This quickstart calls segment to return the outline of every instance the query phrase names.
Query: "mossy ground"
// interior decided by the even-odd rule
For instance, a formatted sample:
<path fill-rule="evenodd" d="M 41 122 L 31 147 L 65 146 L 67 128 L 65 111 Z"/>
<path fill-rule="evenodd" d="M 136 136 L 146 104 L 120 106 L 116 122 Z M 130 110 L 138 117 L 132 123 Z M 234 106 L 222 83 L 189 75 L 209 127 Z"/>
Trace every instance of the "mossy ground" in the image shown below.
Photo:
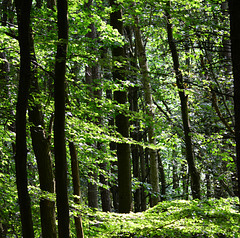
<path fill-rule="evenodd" d="M 104 238 L 111 237 L 161 237 L 229 237 L 240 237 L 240 215 L 238 201 L 236 198 L 230 198 L 228 199 L 214 199 L 198 201 L 194 200 L 192 201 L 178 200 L 162 202 L 144 212 L 127 214 L 109 213 L 105 213 L 97 211 L 90 214 L 85 214 L 83 218 L 85 237 L 100 237 Z"/>

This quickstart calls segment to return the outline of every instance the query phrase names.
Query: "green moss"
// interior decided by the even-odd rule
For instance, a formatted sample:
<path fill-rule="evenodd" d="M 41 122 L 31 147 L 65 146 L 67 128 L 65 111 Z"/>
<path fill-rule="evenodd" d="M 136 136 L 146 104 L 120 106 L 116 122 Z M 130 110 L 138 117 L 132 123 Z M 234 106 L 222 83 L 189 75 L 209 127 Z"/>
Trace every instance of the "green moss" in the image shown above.
<path fill-rule="evenodd" d="M 159 203 L 158 205 L 144 212 L 140 213 L 121 214 L 113 213 L 93 212 L 91 215 L 91 220 L 89 219 L 87 213 L 83 218 L 86 237 L 165 237 L 237 237 L 240 232 L 240 214 L 238 208 L 238 203 L 237 199 L 233 198 L 231 199 L 216 199 L 197 201 L 192 201 L 178 200 Z"/>

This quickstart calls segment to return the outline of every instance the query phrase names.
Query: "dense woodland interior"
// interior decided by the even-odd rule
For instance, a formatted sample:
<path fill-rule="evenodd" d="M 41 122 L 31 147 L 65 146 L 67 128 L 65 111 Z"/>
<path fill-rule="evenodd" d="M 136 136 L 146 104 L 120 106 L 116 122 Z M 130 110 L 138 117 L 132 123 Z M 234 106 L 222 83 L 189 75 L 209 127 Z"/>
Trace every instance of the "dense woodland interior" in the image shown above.
<path fill-rule="evenodd" d="M 240 233 L 240 216 L 238 211 L 230 212 L 232 204 L 237 207 L 240 188 L 240 3 L 236 0 L 135 0 L 55 0 L 0 0 L 0 7 L 0 161 L 0 237 L 48 237 L 53 238 L 84 237 L 238 237 Z M 119 220 L 130 222 L 129 212 L 138 223 L 156 220 L 150 216 L 151 212 L 163 216 L 160 220 L 169 219 L 172 207 L 179 207 L 179 216 L 172 218 L 179 222 L 187 210 L 198 216 L 222 204 L 230 209 L 228 214 L 223 213 L 222 217 L 234 216 L 231 221 L 237 223 L 226 233 L 220 233 L 219 227 L 209 233 L 182 233 L 181 228 L 176 232 L 177 223 L 171 222 L 159 226 L 154 224 L 155 233 L 151 233 L 149 224 L 141 225 L 146 229 L 139 232 L 130 230 L 118 232 L 113 222 Z M 176 224 L 162 233 L 166 225 Z"/>

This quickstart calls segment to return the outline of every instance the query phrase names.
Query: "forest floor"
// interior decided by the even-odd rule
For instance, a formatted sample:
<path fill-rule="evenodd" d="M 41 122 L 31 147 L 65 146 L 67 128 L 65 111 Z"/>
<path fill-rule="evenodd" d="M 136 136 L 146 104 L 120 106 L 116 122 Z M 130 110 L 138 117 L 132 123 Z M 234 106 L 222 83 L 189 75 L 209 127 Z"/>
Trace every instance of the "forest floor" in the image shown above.
<path fill-rule="evenodd" d="M 171 237 L 175 238 L 180 237 L 232 237 L 236 238 L 240 236 L 240 215 L 239 204 L 237 198 L 230 198 L 226 199 L 211 199 L 198 201 L 198 200 L 187 201 L 185 200 L 178 200 L 162 202 L 144 212 L 126 214 L 112 213 L 106 213 L 97 211 L 86 214 L 82 217 L 83 221 L 85 237 L 99 237 L 103 238 L 114 237 L 132 237 L 136 238 L 153 237 Z"/>

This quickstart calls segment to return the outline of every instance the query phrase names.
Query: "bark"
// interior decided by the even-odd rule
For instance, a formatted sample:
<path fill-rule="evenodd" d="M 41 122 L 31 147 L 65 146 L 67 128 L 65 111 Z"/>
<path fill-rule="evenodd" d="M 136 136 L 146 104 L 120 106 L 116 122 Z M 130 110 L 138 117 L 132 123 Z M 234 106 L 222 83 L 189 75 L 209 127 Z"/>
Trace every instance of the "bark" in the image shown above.
<path fill-rule="evenodd" d="M 146 174 L 146 169 L 145 154 L 143 149 L 142 146 L 139 146 L 140 161 L 141 173 L 141 180 L 142 184 L 141 189 L 141 211 L 145 211 L 147 208 L 146 195 L 147 197 L 143 183 L 147 182 L 146 181 L 147 173 Z"/>
<path fill-rule="evenodd" d="M 139 119 L 134 118 L 135 113 L 139 112 L 138 106 L 139 92 L 139 88 L 138 86 L 134 86 L 129 88 L 129 96 L 130 110 L 132 111 L 133 115 L 133 119 L 131 125 L 133 126 L 133 130 L 130 133 L 131 138 L 135 141 L 140 141 L 139 123 Z M 130 60 L 129 64 L 130 68 L 128 69 L 132 72 L 131 79 L 131 80 L 133 84 L 137 84 L 137 71 L 138 67 L 137 62 L 137 56 L 136 51 L 135 49 L 135 54 L 133 54 L 134 50 L 133 35 L 133 30 L 129 27 L 125 27 L 126 30 L 129 42 L 129 47 L 128 52 Z M 140 162 L 139 145 L 132 144 L 131 147 L 132 162 L 133 170 L 133 174 L 134 178 L 138 181 L 141 181 L 140 174 Z M 141 211 L 141 186 L 137 187 L 134 193 L 134 211 L 137 212 Z"/>
<path fill-rule="evenodd" d="M 30 91 L 30 96 L 29 100 L 31 105 L 28 107 L 29 121 L 31 123 L 30 132 L 31 132 L 32 144 L 37 163 L 41 190 L 50 193 L 55 193 L 55 188 L 51 157 L 51 153 L 50 149 L 49 140 L 46 136 L 44 127 L 44 123 L 43 116 L 41 108 L 41 104 L 36 102 L 35 98 L 39 97 L 40 90 L 38 83 L 38 79 L 36 78 L 37 70 L 36 66 L 33 68 L 31 80 Z M 48 198 L 41 198 L 40 203 L 41 224 L 42 228 L 42 234 L 43 238 L 47 237 L 56 238 L 57 236 L 56 225 L 55 206 L 55 202 Z M 32 60 L 35 62 L 37 61 L 35 54 L 34 48 L 34 44 L 32 34 L 30 34 L 30 43 Z"/>
<path fill-rule="evenodd" d="M 182 176 L 181 177 L 182 181 L 183 193 L 182 195 L 183 199 L 188 200 L 189 194 L 188 195 L 189 191 L 188 193 L 189 181 L 189 174 L 185 165 L 186 164 L 182 164 L 181 171 Z"/>
<path fill-rule="evenodd" d="M 161 199 L 162 201 L 165 200 L 166 192 L 166 178 L 163 165 L 162 160 L 160 156 L 159 150 L 157 153 L 158 158 L 159 170 L 160 174 L 161 188 Z"/>
<path fill-rule="evenodd" d="M 98 176 L 97 172 L 93 171 L 90 173 L 89 174 L 89 180 L 91 181 L 88 181 L 88 206 L 92 208 L 96 208 L 97 210 L 98 206 L 98 188 L 96 182 L 98 178 Z"/>
<path fill-rule="evenodd" d="M 237 168 L 238 186 L 238 196 L 240 201 L 240 24 L 239 26 L 240 18 L 240 2 L 237 0 L 229 0 L 230 25 L 231 50 L 232 62 L 233 69 L 234 85 L 234 101 L 235 123 L 235 129 L 236 151 L 236 164 Z"/>
<path fill-rule="evenodd" d="M 222 54 L 220 56 L 225 61 L 224 63 L 223 61 L 226 72 L 227 76 L 228 75 L 230 74 L 232 70 L 231 65 L 231 40 L 229 39 L 229 35 L 225 34 L 223 36 L 222 42 L 223 46 L 222 50 L 223 50 Z M 221 2 L 221 10 L 223 15 L 224 16 L 219 19 L 225 22 L 226 18 L 229 18 L 228 9 L 228 0 Z"/>
<path fill-rule="evenodd" d="M 90 173 L 89 171 L 89 176 L 90 180 L 88 182 L 88 206 L 94 208 L 98 208 L 98 187 L 95 181 L 97 181 L 98 177 L 97 171 L 91 171 Z M 85 70 L 85 76 L 86 82 L 88 86 L 88 90 L 89 96 L 92 100 L 93 98 L 93 68 L 87 66 Z M 94 167 L 98 166 L 96 165 L 96 163 Z M 89 121 L 91 120 L 89 117 Z"/>
<path fill-rule="evenodd" d="M 55 104 L 54 134 L 54 144 L 55 162 L 56 176 L 55 174 L 56 182 L 57 211 L 58 213 L 58 234 L 59 238 L 65 238 L 70 237 L 69 230 L 69 207 L 68 200 L 67 177 L 67 163 L 66 156 L 65 133 L 65 84 L 66 62 L 67 49 L 68 35 L 67 4 L 67 0 L 58 0 L 57 3 L 58 30 L 58 37 L 57 52 L 55 66 L 54 96 Z"/>
<path fill-rule="evenodd" d="M 134 19 L 135 21 L 134 29 L 136 44 L 136 46 L 138 54 L 138 59 L 142 76 L 142 82 L 144 93 L 144 97 L 146 105 L 146 113 L 148 117 L 149 121 L 148 132 L 148 140 L 149 144 L 155 145 L 156 143 L 155 136 L 154 119 L 153 102 L 151 90 L 150 77 L 148 72 L 148 68 L 146 54 L 144 45 L 142 39 L 141 32 L 139 26 L 139 21 L 137 16 L 136 15 Z M 150 159 L 150 181 L 152 188 L 152 193 L 151 197 L 152 205 L 156 205 L 159 201 L 159 196 L 160 190 L 159 185 L 158 162 L 156 151 L 157 150 L 151 149 L 149 149 Z"/>
<path fill-rule="evenodd" d="M 52 167 L 50 151 L 48 139 L 45 137 L 45 133 L 43 128 L 34 124 L 34 126 L 31 126 L 31 131 L 32 143 L 37 162 L 39 177 L 41 190 L 47 192 L 54 193 L 54 181 Z M 49 237 L 57 237 L 56 227 L 55 206 L 55 202 L 48 198 L 41 198 L 40 203 L 41 222 L 42 230 L 42 238 Z M 39 115 L 31 115 L 32 119 L 30 119 L 30 122 L 37 121 L 39 118 L 32 118 Z"/>
<path fill-rule="evenodd" d="M 207 188 L 206 196 L 207 198 L 211 198 L 211 182 L 210 175 L 208 173 L 205 175 L 206 177 L 205 176 L 206 180 L 206 190 Z"/>
<path fill-rule="evenodd" d="M 179 188 L 179 181 L 177 167 L 177 163 L 175 159 L 173 161 L 173 166 L 172 164 L 173 172 L 172 170 L 173 176 L 173 188 L 174 190 Z"/>
<path fill-rule="evenodd" d="M 171 17 L 169 13 L 169 9 L 167 11 L 166 9 L 167 23 L 167 27 L 168 41 L 172 56 L 177 85 L 180 99 L 181 103 L 181 110 L 184 133 L 186 152 L 186 157 L 188 164 L 189 168 L 189 172 L 191 176 L 191 186 L 193 199 L 199 199 L 201 198 L 200 189 L 200 178 L 199 173 L 196 168 L 195 163 L 193 148 L 189 117 L 188 110 L 188 97 L 185 93 L 185 86 L 184 84 L 182 72 L 181 73 L 179 62 L 179 58 L 175 42 L 173 38 L 171 19 Z M 170 2 L 168 7 L 169 8 L 170 8 Z"/>
<path fill-rule="evenodd" d="M 105 212 L 110 212 L 111 210 L 111 202 L 110 193 L 109 189 L 103 188 L 105 187 L 101 187 L 100 190 L 101 199 L 102 203 L 102 211 Z M 108 186 L 108 182 L 103 174 L 100 174 L 100 183 L 106 186 Z M 102 170 L 107 171 L 107 163 L 104 163 L 100 164 L 101 171 Z"/>
<path fill-rule="evenodd" d="M 90 100 L 90 101 L 94 101 L 95 96 L 97 97 L 99 92 L 95 90 L 96 84 L 96 80 L 99 80 L 99 67 L 96 62 L 90 62 L 88 63 L 92 66 L 86 66 L 85 71 L 85 76 L 86 82 L 88 89 L 88 93 Z M 91 178 L 88 182 L 88 206 L 92 208 L 98 208 L 98 187 L 96 182 L 98 179 L 98 174 L 96 170 L 89 172 L 89 177 Z M 90 31 L 88 32 L 86 36 L 89 40 L 90 45 L 93 44 L 94 39 L 96 39 L 96 29 L 93 23 L 91 23 L 88 27 Z M 91 12 L 91 6 L 93 2 L 94 1 L 90 0 L 85 3 L 85 7 L 87 11 Z M 97 50 L 92 47 L 89 47 L 90 52 L 95 50 Z M 92 18 L 92 14 L 89 14 L 88 18 Z M 98 166 L 95 162 L 94 167 Z M 98 147 L 96 144 L 92 146 Z M 91 121 L 91 118 L 88 118 L 89 121 Z"/>
<path fill-rule="evenodd" d="M 117 143 L 118 172 L 118 178 L 119 200 L 119 213 L 126 213 L 130 212 L 131 208 L 132 201 L 131 186 L 131 169 L 130 152 L 130 148 L 129 144 L 122 142 L 124 143 Z M 122 67 L 118 67 L 114 62 L 113 69 L 113 80 L 117 83 L 125 80 L 124 69 L 123 62 L 122 61 L 124 57 L 124 51 L 123 47 L 119 46 L 114 46 L 112 49 L 113 62 L 117 61 L 122 63 Z M 122 12 L 120 5 L 114 0 L 110 0 L 110 4 L 113 8 L 115 12 L 111 12 L 110 19 L 111 26 L 115 29 L 117 29 L 120 34 L 123 35 L 123 31 Z M 127 138 L 129 137 L 129 126 L 128 117 L 123 114 L 122 112 L 118 111 L 115 120 L 117 131 L 119 133 L 124 137 Z M 125 105 L 127 102 L 127 91 L 114 91 L 114 100 L 119 104 Z"/>
<path fill-rule="evenodd" d="M 73 194 L 77 196 L 78 197 L 74 197 L 74 201 L 76 204 L 80 204 L 81 193 L 80 186 L 80 182 L 79 167 L 77 157 L 77 153 L 76 148 L 73 142 L 69 142 L 69 146 L 71 159 L 72 180 L 73 184 Z M 84 234 L 82 224 L 82 220 L 80 215 L 76 216 L 74 216 L 76 232 L 77 236 L 75 237 L 80 238 L 84 238 Z"/>
<path fill-rule="evenodd" d="M 20 50 L 20 75 L 18 89 L 18 94 L 16 110 L 16 153 L 15 157 L 16 173 L 16 179 L 18 194 L 18 199 L 20 207 L 21 220 L 22 226 L 22 234 L 24 238 L 27 237 L 27 238 L 34 237 L 32 217 L 30 199 L 28 192 L 27 165 L 27 155 L 26 132 L 26 112 L 28 104 L 29 91 L 31 75 L 30 41 L 29 37 L 30 27 L 30 16 L 32 3 L 31 0 L 15 0 L 16 9 L 17 11 L 18 31 L 18 35 Z"/>
<path fill-rule="evenodd" d="M 52 10 L 54 10 L 54 9 L 56 5 L 56 1 L 54 0 L 47 0 L 47 8 L 48 8 Z"/>
<path fill-rule="evenodd" d="M 113 184 L 110 183 L 110 190 L 112 194 L 112 197 L 113 207 L 115 211 L 119 211 L 119 200 L 118 191 L 118 187 L 115 183 Z M 114 160 L 114 162 L 111 162 L 111 174 L 116 175 L 117 173 L 116 166 L 117 168 L 117 164 Z M 114 153 L 115 150 L 116 152 L 116 146 L 117 146 L 115 142 L 110 142 L 110 150 Z M 111 101 L 113 97 L 112 92 L 111 90 L 107 90 L 106 92 L 106 96 L 108 100 L 109 98 Z M 114 118 L 112 117 L 110 117 L 108 123 L 110 128 L 114 126 Z"/>
<path fill-rule="evenodd" d="M 139 157 L 140 159 L 139 152 L 139 146 L 137 145 L 131 145 L 132 160 L 133 168 L 133 174 L 134 178 L 138 181 L 140 181 L 140 164 Z M 129 91 L 130 110 L 133 112 L 138 112 L 138 92 L 139 88 L 137 87 L 131 87 Z M 135 212 L 139 212 L 141 209 L 141 191 L 138 187 L 134 193 L 134 210 Z M 131 133 L 131 138 L 135 141 L 139 141 L 139 133 L 138 128 L 139 130 L 139 124 L 138 120 L 134 120 L 132 124 L 133 124 L 134 128 L 132 132 Z"/>

